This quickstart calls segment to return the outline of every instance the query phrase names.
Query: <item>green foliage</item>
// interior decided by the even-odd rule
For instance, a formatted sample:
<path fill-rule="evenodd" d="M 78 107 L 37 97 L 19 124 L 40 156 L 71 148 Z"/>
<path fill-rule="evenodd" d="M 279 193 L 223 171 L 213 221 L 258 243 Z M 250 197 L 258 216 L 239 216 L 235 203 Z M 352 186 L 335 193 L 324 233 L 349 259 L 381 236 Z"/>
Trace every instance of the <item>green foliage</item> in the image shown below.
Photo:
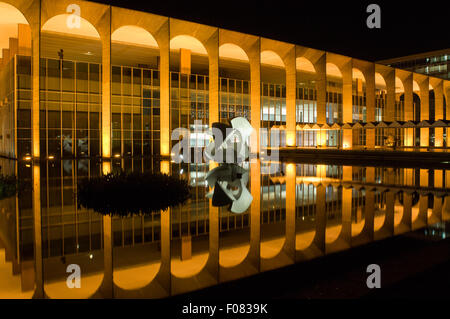
<path fill-rule="evenodd" d="M 92 209 L 100 214 L 116 216 L 145 215 L 161 211 L 185 203 L 190 196 L 190 188 L 186 180 L 181 180 L 175 177 L 159 173 L 122 173 L 109 174 L 100 177 L 82 180 L 78 186 L 78 193 L 77 197 L 78 205 L 85 208 Z"/>
<path fill-rule="evenodd" d="M 17 180 L 15 176 L 6 176 L 0 175 L 0 199 L 8 198 L 9 197 L 13 196 L 17 193 L 18 189 L 18 184 Z"/>

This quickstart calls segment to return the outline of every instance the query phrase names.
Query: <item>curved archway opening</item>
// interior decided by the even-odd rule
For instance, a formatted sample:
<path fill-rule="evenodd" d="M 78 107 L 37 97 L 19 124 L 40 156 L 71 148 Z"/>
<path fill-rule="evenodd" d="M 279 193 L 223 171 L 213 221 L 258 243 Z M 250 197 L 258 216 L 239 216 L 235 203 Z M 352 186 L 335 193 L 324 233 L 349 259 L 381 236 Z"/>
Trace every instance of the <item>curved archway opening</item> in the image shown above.
<path fill-rule="evenodd" d="M 413 192 L 411 196 L 412 196 L 411 213 L 411 222 L 414 223 L 418 219 L 420 211 L 420 196 L 417 192 Z"/>
<path fill-rule="evenodd" d="M 394 199 L 394 227 L 397 227 L 400 223 L 403 217 L 404 211 L 404 206 L 403 202 L 404 194 L 401 190 L 401 192 L 396 193 Z"/>
<path fill-rule="evenodd" d="M 374 230 L 375 232 L 379 230 L 383 227 L 386 217 L 386 192 L 379 191 L 375 191 L 375 199 L 374 220 Z"/>
<path fill-rule="evenodd" d="M 395 110 L 393 114 L 387 111 L 387 87 L 386 82 L 384 78 L 380 73 L 376 72 L 375 75 L 375 121 L 378 122 L 385 121 L 383 120 L 392 121 L 397 120 Z M 403 145 L 403 136 L 401 128 L 375 128 L 375 147 L 381 147 L 388 146 L 397 147 Z"/>
<path fill-rule="evenodd" d="M 219 103 L 219 120 L 226 123 L 236 117 L 244 117 L 251 123 L 251 117 L 250 94 L 251 89 L 250 82 L 250 68 L 249 59 L 245 51 L 238 45 L 231 43 L 224 43 L 219 48 L 219 88 L 220 92 Z M 241 263 L 246 257 L 250 248 L 250 206 L 245 213 L 237 214 L 232 213 L 223 207 L 219 209 L 220 224 L 219 259 L 220 265 L 224 267 L 232 267 Z"/>
<path fill-rule="evenodd" d="M 219 88 L 220 92 L 219 103 L 219 121 L 226 122 L 236 117 L 245 117 L 250 123 L 251 119 L 250 92 L 251 88 L 250 81 L 250 69 L 249 58 L 243 49 L 237 45 L 230 43 L 225 43 L 219 47 Z"/>
<path fill-rule="evenodd" d="M 330 125 L 337 123 L 343 123 L 343 81 L 342 74 L 340 70 L 335 64 L 331 63 L 327 63 L 326 66 L 327 86 L 326 87 L 326 123 Z M 342 144 L 342 130 L 328 130 L 329 137 L 327 143 L 332 143 L 328 145 L 330 146 L 340 147 Z"/>
<path fill-rule="evenodd" d="M 44 291 L 51 298 L 63 298 L 74 299 L 91 297 L 100 287 L 104 277 L 104 240 L 103 215 L 78 206 L 76 193 L 78 183 L 85 178 L 101 176 L 101 164 L 85 159 L 80 160 L 48 161 L 41 165 L 41 186 L 41 199 L 46 198 L 45 203 L 41 208 L 42 219 L 43 223 L 42 230 L 42 244 Z M 80 265 L 81 273 L 81 288 L 70 289 L 67 284 L 68 275 L 67 267 L 72 264 Z"/>
<path fill-rule="evenodd" d="M 80 16 L 80 24 L 72 27 L 68 24 L 70 14 L 61 14 L 48 19 L 41 28 L 40 95 L 41 108 L 40 113 L 41 156 L 53 157 L 57 159 L 72 157 L 100 156 L 101 145 L 102 61 L 102 45 L 99 33 L 91 23 Z M 44 246 L 48 247 L 47 259 L 44 259 L 44 289 L 49 296 L 57 298 L 87 298 L 97 291 L 103 279 L 102 216 L 91 211 L 77 209 L 76 197 L 68 195 L 66 186 L 61 184 L 56 190 L 61 199 L 51 195 L 46 209 L 42 215 L 43 219 L 53 221 L 43 230 Z M 83 175 L 80 169 L 85 170 L 84 161 L 63 161 L 57 170 L 51 169 L 48 180 L 64 180 L 61 176 Z M 67 275 L 61 263 L 68 262 L 78 264 L 84 271 L 82 289 L 68 289 L 66 283 Z M 63 212 L 68 223 L 58 224 L 52 215 L 59 210 Z M 94 221 L 94 227 L 89 228 L 80 214 Z M 92 176 L 101 173 L 101 167 L 96 165 Z M 72 187 L 76 187 L 76 180 L 74 180 Z"/>
<path fill-rule="evenodd" d="M 159 154 L 160 88 L 159 61 L 160 54 L 158 44 L 152 34 L 143 28 L 131 25 L 126 25 L 115 30 L 111 36 L 111 109 L 112 131 L 111 151 L 113 156 L 149 156 L 153 154 Z M 113 220 L 113 226 L 118 237 L 114 243 L 113 260 L 113 276 L 115 284 L 124 289 L 136 289 L 148 285 L 158 273 L 161 263 L 160 235 L 161 231 L 161 217 L 159 213 L 148 216 L 133 216 Z M 144 171 L 144 165 L 132 165 L 126 170 L 133 171 Z"/>
<path fill-rule="evenodd" d="M 420 95 L 420 90 L 418 91 L 413 91 L 413 120 L 417 122 L 419 122 L 421 118 L 421 105 L 422 103 Z M 414 133 L 414 146 L 420 146 L 420 136 L 421 128 L 415 128 L 413 129 Z"/>
<path fill-rule="evenodd" d="M 358 189 L 353 189 L 352 196 L 352 222 L 351 226 L 352 232 L 352 237 L 359 235 L 362 231 L 364 227 L 365 223 L 365 202 L 366 190 L 364 189 L 356 190 Z"/>
<path fill-rule="evenodd" d="M 93 25 L 80 16 L 80 27 L 69 28 L 67 24 L 70 15 L 62 14 L 53 17 L 46 21 L 41 30 L 41 82 L 40 86 L 41 96 L 41 119 L 40 123 L 41 135 L 47 139 L 47 143 L 41 143 L 41 154 L 55 158 L 99 156 L 101 148 L 101 120 L 102 82 L 101 78 L 102 60 L 102 46 L 99 34 Z"/>
<path fill-rule="evenodd" d="M 111 125 L 112 129 L 111 152 L 112 156 L 149 156 L 160 153 L 160 137 L 159 133 L 160 121 L 160 75 L 159 71 L 160 57 L 159 47 L 154 37 L 144 28 L 128 25 L 116 29 L 111 36 Z"/>
<path fill-rule="evenodd" d="M 364 76 L 362 72 L 356 68 L 352 68 L 352 96 L 353 106 L 352 119 L 353 123 L 358 122 L 367 122 L 367 118 L 366 87 L 366 81 Z M 366 130 L 363 128 L 353 129 L 352 138 L 353 140 L 352 145 L 358 147 L 364 147 L 366 144 Z"/>

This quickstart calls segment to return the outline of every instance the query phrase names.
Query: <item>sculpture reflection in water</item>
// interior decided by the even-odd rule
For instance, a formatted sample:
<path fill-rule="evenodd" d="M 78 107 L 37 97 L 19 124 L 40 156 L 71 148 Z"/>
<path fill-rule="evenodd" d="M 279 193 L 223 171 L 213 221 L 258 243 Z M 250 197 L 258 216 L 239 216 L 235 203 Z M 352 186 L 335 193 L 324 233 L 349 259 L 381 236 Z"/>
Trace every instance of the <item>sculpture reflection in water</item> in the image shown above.
<path fill-rule="evenodd" d="M 249 139 L 254 129 L 245 118 L 239 117 L 231 120 L 230 124 L 222 123 L 213 123 L 212 128 L 213 133 L 210 143 L 206 146 L 205 155 L 207 159 L 217 162 L 220 165 L 207 173 L 206 180 L 212 191 L 205 195 L 208 198 L 212 198 L 212 206 L 228 206 L 229 211 L 239 214 L 245 212 L 249 207 L 253 199 L 251 194 L 247 187 L 249 176 Z"/>

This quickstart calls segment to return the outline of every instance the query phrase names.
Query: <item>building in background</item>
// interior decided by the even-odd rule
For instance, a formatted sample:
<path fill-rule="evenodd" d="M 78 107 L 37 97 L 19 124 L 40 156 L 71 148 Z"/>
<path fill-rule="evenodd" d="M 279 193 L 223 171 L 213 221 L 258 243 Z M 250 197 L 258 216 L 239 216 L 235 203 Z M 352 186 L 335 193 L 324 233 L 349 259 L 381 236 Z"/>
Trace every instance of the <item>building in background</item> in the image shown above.
<path fill-rule="evenodd" d="M 384 64 L 391 67 L 403 69 L 448 80 L 450 80 L 450 48 L 446 49 L 433 51 L 411 55 L 378 61 L 377 63 Z"/>

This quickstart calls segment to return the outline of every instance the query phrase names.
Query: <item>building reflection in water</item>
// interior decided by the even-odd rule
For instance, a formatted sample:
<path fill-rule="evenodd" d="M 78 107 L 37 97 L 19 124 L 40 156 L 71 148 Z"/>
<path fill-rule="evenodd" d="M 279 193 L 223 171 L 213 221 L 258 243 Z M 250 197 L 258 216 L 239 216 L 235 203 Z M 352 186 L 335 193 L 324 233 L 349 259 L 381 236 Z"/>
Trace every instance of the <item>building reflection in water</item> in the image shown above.
<path fill-rule="evenodd" d="M 56 160 L 37 163 L 2 160 L 2 173 L 6 175 L 17 174 L 22 184 L 21 190 L 16 196 L 0 200 L 0 298 L 74 298 L 107 297 L 125 298 L 134 297 L 154 298 L 178 294 L 302 261 L 435 224 L 441 237 L 446 232 L 440 226 L 450 218 L 450 170 L 429 170 L 408 168 L 360 167 L 271 162 L 251 162 L 248 187 L 253 198 L 250 207 L 242 214 L 231 213 L 227 207 L 214 207 L 205 195 L 210 191 L 205 180 L 206 174 L 213 166 L 206 164 L 179 164 L 143 158 L 135 159 L 118 158 L 103 163 L 98 160 Z M 192 189 L 192 197 L 185 205 L 152 215 L 123 218 L 103 216 L 77 206 L 76 187 L 79 179 L 99 176 L 102 172 L 119 171 L 160 171 L 188 179 Z M 78 264 L 81 268 L 81 289 L 69 289 L 65 283 L 69 274 L 65 271 L 70 264 Z"/>

